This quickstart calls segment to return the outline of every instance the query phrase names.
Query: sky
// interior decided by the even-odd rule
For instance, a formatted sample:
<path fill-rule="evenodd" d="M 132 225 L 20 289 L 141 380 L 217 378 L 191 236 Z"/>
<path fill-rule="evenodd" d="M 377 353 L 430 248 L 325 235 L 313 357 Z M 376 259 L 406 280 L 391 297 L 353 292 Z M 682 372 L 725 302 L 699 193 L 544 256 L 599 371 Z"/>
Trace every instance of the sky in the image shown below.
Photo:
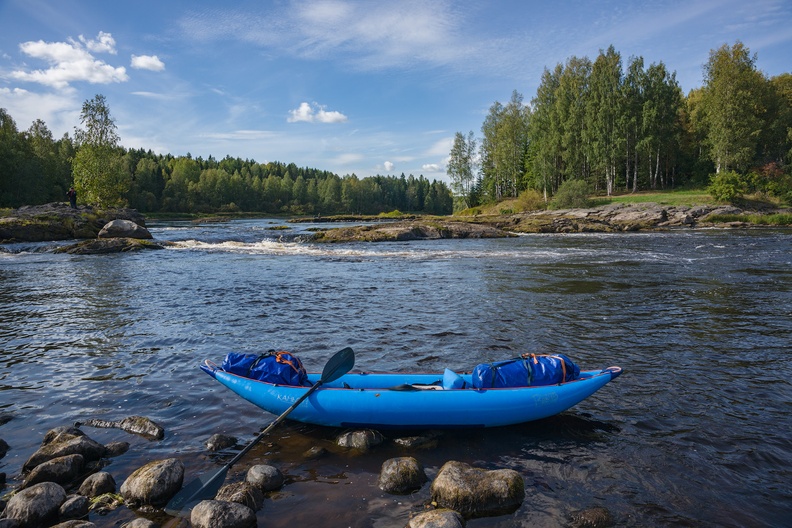
<path fill-rule="evenodd" d="M 27 130 L 36 118 L 44 121 L 56 139 L 75 131 L 83 102 L 104 94 L 124 147 L 149 149 L 157 153 L 221 159 L 228 155 L 262 163 L 275 161 L 357 176 L 414 174 L 448 182 L 445 166 L 455 133 L 473 131 L 479 138 L 481 125 L 494 101 L 507 102 L 516 89 L 527 103 L 535 96 L 543 71 L 576 56 L 594 58 L 611 44 L 621 55 L 625 70 L 630 57 L 643 57 L 646 66 L 661 61 L 675 73 L 684 93 L 703 85 L 702 69 L 712 50 L 741 41 L 757 56 L 756 67 L 770 77 L 792 71 L 792 1 L 788 0 L 578 0 L 456 0 L 257 0 L 221 1 L 195 0 L 0 0 L 0 103 L 21 130 Z"/>

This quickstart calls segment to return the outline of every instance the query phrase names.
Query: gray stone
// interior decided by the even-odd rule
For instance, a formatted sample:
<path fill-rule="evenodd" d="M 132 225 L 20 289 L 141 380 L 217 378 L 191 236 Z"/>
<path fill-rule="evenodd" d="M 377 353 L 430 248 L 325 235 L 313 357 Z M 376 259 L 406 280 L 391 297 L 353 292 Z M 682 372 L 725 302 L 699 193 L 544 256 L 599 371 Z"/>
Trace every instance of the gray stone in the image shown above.
<path fill-rule="evenodd" d="M 61 434 L 50 439 L 48 442 L 45 436 L 45 443 L 23 464 L 23 470 L 30 470 L 42 463 L 56 458 L 74 454 L 79 454 L 83 456 L 85 462 L 101 459 L 105 452 L 105 447 L 86 436 L 76 436 L 69 434 Z"/>
<path fill-rule="evenodd" d="M 457 511 L 468 517 L 479 517 L 497 515 L 514 512 L 522 504 L 525 494 L 523 477 L 516 471 L 507 469 L 495 470 L 486 470 L 472 467 L 462 462 L 450 461 L 442 466 L 431 486 L 431 498 L 440 506 Z"/>
<path fill-rule="evenodd" d="M 407 528 L 464 528 L 465 524 L 464 518 L 458 512 L 448 509 L 442 509 L 432 510 L 417 515 L 409 521 Z"/>
<path fill-rule="evenodd" d="M 17 520 L 21 528 L 36 528 L 50 524 L 57 519 L 60 507 L 66 499 L 66 492 L 60 485 L 50 482 L 44 482 L 19 491 L 9 500 L 4 513 L 4 517 Z"/>
<path fill-rule="evenodd" d="M 120 489 L 120 493 L 128 503 L 133 505 L 140 504 L 146 504 L 156 506 L 163 505 L 179 491 L 182 485 L 184 473 L 184 466 L 180 460 L 173 458 L 151 462 L 136 470 L 125 480 Z"/>
<path fill-rule="evenodd" d="M 414 457 L 399 457 L 387 460 L 383 463 L 380 474 L 378 484 L 379 488 L 386 492 L 396 494 L 404 494 L 409 493 L 420 488 L 428 479 L 422 465 Z"/>
<path fill-rule="evenodd" d="M 22 487 L 26 488 L 42 482 L 52 482 L 63 485 L 69 484 L 81 474 L 85 465 L 84 458 L 81 454 L 73 454 L 54 458 L 38 465 L 32 469 L 25 479 Z"/>
<path fill-rule="evenodd" d="M 232 447 L 237 444 L 237 440 L 235 437 L 221 434 L 213 434 L 206 442 L 206 448 L 210 451 L 217 451 Z"/>
<path fill-rule="evenodd" d="M 86 520 L 72 519 L 55 525 L 50 528 L 96 528 L 95 524 L 91 522 Z"/>
<path fill-rule="evenodd" d="M 127 442 L 120 441 L 116 441 L 105 444 L 105 456 L 111 458 L 119 456 L 125 453 L 129 450 L 130 444 Z"/>
<path fill-rule="evenodd" d="M 104 472 L 98 472 L 87 477 L 80 486 L 79 491 L 80 494 L 86 497 L 93 498 L 106 493 L 116 493 L 116 482 L 110 473 Z"/>
<path fill-rule="evenodd" d="M 383 436 L 378 431 L 372 430 L 357 430 L 342 434 L 336 439 L 337 446 L 355 449 L 365 452 L 369 450 L 372 447 L 381 444 L 384 440 Z"/>
<path fill-rule="evenodd" d="M 96 419 L 89 419 L 79 423 L 79 425 L 100 428 L 117 428 L 130 433 L 139 435 L 151 440 L 160 440 L 164 438 L 165 432 L 164 428 L 149 418 L 141 416 L 130 416 L 116 421 Z"/>
<path fill-rule="evenodd" d="M 44 436 L 42 442 L 42 446 L 54 443 L 62 443 L 75 438 L 86 436 L 85 433 L 76 427 L 70 426 L 59 426 L 48 431 Z"/>
<path fill-rule="evenodd" d="M 238 482 L 227 484 L 220 488 L 215 496 L 215 500 L 222 501 L 234 502 L 245 505 L 255 511 L 257 511 L 263 507 L 264 501 L 264 496 L 261 490 L 249 482 Z"/>
<path fill-rule="evenodd" d="M 255 514 L 251 509 L 244 505 L 232 502 L 212 500 L 206 500 L 197 504 L 191 511 L 190 522 L 194 528 L 253 528 L 257 526 L 257 520 Z"/>
<path fill-rule="evenodd" d="M 98 238 L 124 238 L 149 239 L 153 238 L 150 232 L 145 228 L 132 221 L 123 219 L 117 219 L 111 221 L 104 225 L 97 235 Z"/>
<path fill-rule="evenodd" d="M 80 255 L 92 255 L 131 252 L 142 250 L 157 250 L 164 249 L 166 245 L 172 245 L 172 243 L 166 242 L 158 242 L 146 240 L 130 238 L 111 238 L 109 239 L 102 239 L 88 240 L 54 249 L 54 253 L 62 253 Z"/>
<path fill-rule="evenodd" d="M 254 465 L 248 471 L 246 477 L 246 481 L 263 492 L 267 492 L 280 489 L 284 483 L 284 475 L 276 468 L 269 465 Z"/>
<path fill-rule="evenodd" d="M 61 520 L 74 519 L 83 519 L 88 517 L 90 502 L 87 497 L 80 495 L 67 496 L 67 499 L 61 506 L 59 510 L 59 517 Z"/>

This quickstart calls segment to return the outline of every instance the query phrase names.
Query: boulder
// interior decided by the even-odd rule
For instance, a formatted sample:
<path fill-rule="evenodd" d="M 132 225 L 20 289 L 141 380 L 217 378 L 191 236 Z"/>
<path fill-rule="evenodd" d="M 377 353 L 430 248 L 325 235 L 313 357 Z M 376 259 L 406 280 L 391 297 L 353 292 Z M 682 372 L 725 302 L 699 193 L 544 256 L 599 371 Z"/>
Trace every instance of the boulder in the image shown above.
<path fill-rule="evenodd" d="M 72 519 L 55 525 L 50 528 L 96 528 L 95 524 L 89 521 L 85 520 Z"/>
<path fill-rule="evenodd" d="M 448 509 L 442 508 L 425 512 L 417 515 L 409 521 L 407 528 L 464 528 L 465 524 L 464 518 L 458 512 Z"/>
<path fill-rule="evenodd" d="M 61 506 L 59 510 L 59 517 L 61 520 L 76 519 L 83 519 L 88 517 L 90 503 L 89 498 L 81 495 L 73 495 L 67 497 L 66 501 Z"/>
<path fill-rule="evenodd" d="M 25 479 L 22 485 L 23 489 L 42 482 L 54 482 L 65 486 L 69 484 L 81 474 L 85 465 L 84 457 L 79 454 L 72 454 L 51 459 L 36 466 L 32 469 Z"/>
<path fill-rule="evenodd" d="M 93 498 L 106 493 L 116 493 L 116 482 L 110 473 L 104 472 L 98 472 L 87 477 L 80 486 L 79 491 L 80 495 L 91 498 Z"/>
<path fill-rule="evenodd" d="M 69 455 L 78 454 L 82 456 L 85 462 L 97 460 L 101 458 L 105 452 L 105 447 L 86 436 L 75 436 L 69 433 L 62 433 L 54 436 L 46 435 L 42 446 L 34 453 L 30 457 L 23 465 L 23 470 L 28 471 L 43 463 L 52 459 Z"/>
<path fill-rule="evenodd" d="M 429 480 L 422 465 L 413 457 L 399 457 L 387 460 L 383 463 L 380 474 L 378 484 L 379 488 L 386 492 L 394 494 L 406 494 L 418 489 Z"/>
<path fill-rule="evenodd" d="M 274 491 L 280 489 L 284 483 L 284 477 L 280 470 L 270 465 L 253 465 L 248 471 L 246 477 L 246 481 L 261 491 L 266 492 Z"/>
<path fill-rule="evenodd" d="M 215 500 L 222 501 L 234 502 L 245 505 L 255 512 L 262 508 L 264 503 L 264 496 L 261 489 L 246 481 L 244 482 L 238 482 L 227 484 L 220 488 L 215 496 Z"/>
<path fill-rule="evenodd" d="M 132 221 L 123 219 L 117 219 L 111 221 L 104 225 L 97 235 L 98 238 L 123 238 L 146 239 L 153 239 L 151 233 L 145 228 Z"/>
<path fill-rule="evenodd" d="M 130 444 L 127 442 L 120 441 L 116 441 L 105 444 L 105 456 L 111 458 L 119 456 L 125 453 L 129 450 Z"/>
<path fill-rule="evenodd" d="M 9 447 L 9 445 L 2 439 L 0 439 L 0 459 L 2 459 L 7 454 Z"/>
<path fill-rule="evenodd" d="M 257 520 L 254 512 L 248 507 L 238 503 L 232 502 L 213 500 L 205 500 L 197 504 L 191 511 L 190 522 L 193 528 L 253 528 L 257 526 Z"/>
<path fill-rule="evenodd" d="M 523 477 L 517 472 L 509 469 L 493 470 L 486 470 L 456 461 L 450 461 L 442 466 L 431 486 L 431 497 L 439 506 L 455 510 L 468 517 L 479 517 L 499 515 L 516 511 L 524 501 L 525 491 Z"/>
<path fill-rule="evenodd" d="M 373 430 L 357 430 L 355 431 L 347 432 L 339 436 L 336 441 L 337 446 L 355 449 L 364 452 L 368 451 L 372 447 L 380 444 L 384 441 L 384 437 L 377 431 Z"/>
<path fill-rule="evenodd" d="M 54 443 L 65 442 L 74 438 L 86 436 L 85 433 L 76 427 L 70 426 L 59 426 L 48 431 L 44 436 L 42 442 L 42 446 Z"/>
<path fill-rule="evenodd" d="M 157 506 L 166 504 L 181 488 L 184 474 L 184 467 L 181 461 L 173 458 L 151 462 L 136 470 L 125 480 L 120 489 L 120 493 L 127 502 L 132 505 L 145 504 Z"/>
<path fill-rule="evenodd" d="M 205 444 L 206 448 L 210 451 L 217 451 L 232 447 L 237 444 L 237 440 L 235 437 L 221 434 L 214 434 L 207 440 Z"/>
<path fill-rule="evenodd" d="M 22 490 L 10 498 L 4 512 L 6 518 L 16 520 L 21 528 L 36 528 L 49 525 L 57 519 L 60 507 L 66 501 L 66 492 L 60 485 L 50 482 L 44 482 Z"/>

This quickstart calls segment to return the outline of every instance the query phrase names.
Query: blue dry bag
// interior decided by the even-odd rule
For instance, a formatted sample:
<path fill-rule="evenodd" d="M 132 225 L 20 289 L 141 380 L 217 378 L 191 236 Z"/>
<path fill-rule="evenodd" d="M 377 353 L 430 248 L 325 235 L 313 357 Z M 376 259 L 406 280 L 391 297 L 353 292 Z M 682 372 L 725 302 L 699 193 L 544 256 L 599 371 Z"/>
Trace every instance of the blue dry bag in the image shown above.
<path fill-rule="evenodd" d="M 224 371 L 253 379 L 281 385 L 298 386 L 311 385 L 307 380 L 307 374 L 299 358 L 287 352 L 281 351 L 271 351 L 266 354 L 260 355 L 254 354 L 228 353 L 221 366 Z"/>
<path fill-rule="evenodd" d="M 480 364 L 475 367 L 472 373 L 472 383 L 474 388 L 497 388 L 551 385 L 573 380 L 579 377 L 580 369 L 566 356 L 561 354 L 550 356 L 529 354 L 522 357 L 504 361 Z"/>

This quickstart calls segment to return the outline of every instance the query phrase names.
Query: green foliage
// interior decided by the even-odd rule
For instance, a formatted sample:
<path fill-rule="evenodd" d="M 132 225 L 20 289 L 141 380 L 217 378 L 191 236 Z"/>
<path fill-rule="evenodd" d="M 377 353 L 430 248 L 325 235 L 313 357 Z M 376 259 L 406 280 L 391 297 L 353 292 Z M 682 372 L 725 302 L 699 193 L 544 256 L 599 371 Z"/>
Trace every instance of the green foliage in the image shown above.
<path fill-rule="evenodd" d="M 723 202 L 733 203 L 744 195 L 747 190 L 748 186 L 745 178 L 733 171 L 725 171 L 711 176 L 711 182 L 707 189 L 709 193 L 716 201 Z"/>
<path fill-rule="evenodd" d="M 584 208 L 590 207 L 591 203 L 589 198 L 590 192 L 590 186 L 584 180 L 567 180 L 560 186 L 550 202 L 551 209 L 561 209 Z"/>
<path fill-rule="evenodd" d="M 545 209 L 547 205 L 541 193 L 534 189 L 528 189 L 521 192 L 517 200 L 517 206 L 520 211 L 532 211 Z"/>

